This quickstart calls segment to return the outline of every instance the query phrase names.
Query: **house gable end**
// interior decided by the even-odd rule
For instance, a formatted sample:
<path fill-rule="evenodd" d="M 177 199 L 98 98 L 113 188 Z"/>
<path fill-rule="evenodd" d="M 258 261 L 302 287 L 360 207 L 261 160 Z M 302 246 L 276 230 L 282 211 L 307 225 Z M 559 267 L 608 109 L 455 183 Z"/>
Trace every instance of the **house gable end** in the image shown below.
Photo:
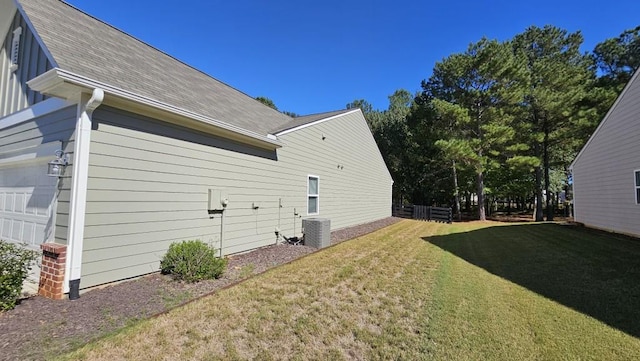
<path fill-rule="evenodd" d="M 293 134 L 305 132 L 315 133 L 319 131 L 322 133 L 323 126 L 330 124 L 329 128 L 340 128 L 340 122 L 348 122 L 343 124 L 354 122 L 358 124 L 351 130 L 358 134 L 349 133 L 352 135 L 335 144 L 343 144 L 338 148 L 346 148 L 348 144 L 354 142 L 358 144 L 360 149 L 367 149 L 368 153 L 366 154 L 367 158 L 371 160 L 375 159 L 377 164 L 382 168 L 392 183 L 393 181 L 392 177 L 365 118 L 360 109 L 341 111 L 340 113 L 334 112 L 327 113 L 327 117 L 321 117 L 310 116 L 309 121 L 275 133 L 276 136 L 280 138 L 289 134 Z M 326 134 L 327 137 L 333 135 Z M 326 135 L 323 132 L 322 137 Z M 334 150 L 339 151 L 339 149 Z"/>
<path fill-rule="evenodd" d="M 634 87 L 636 82 L 640 82 L 638 78 L 640 75 L 640 71 L 636 71 L 630 80 L 616 99 L 596 129 L 574 159 L 570 167 L 573 169 L 585 152 L 588 152 L 591 145 L 594 139 L 596 139 L 608 122 L 610 118 L 614 117 L 616 112 L 619 107 L 625 105 L 621 103 L 633 100 L 625 97 L 631 88 Z"/>
<path fill-rule="evenodd" d="M 0 30 L 3 30 L 0 51 L 0 118 L 4 117 L 29 107 L 46 99 L 44 95 L 29 88 L 27 84 L 28 81 L 52 68 L 53 64 L 52 60 L 27 19 L 13 1 L 1 0 L 0 8 L 3 15 L 0 19 Z"/>

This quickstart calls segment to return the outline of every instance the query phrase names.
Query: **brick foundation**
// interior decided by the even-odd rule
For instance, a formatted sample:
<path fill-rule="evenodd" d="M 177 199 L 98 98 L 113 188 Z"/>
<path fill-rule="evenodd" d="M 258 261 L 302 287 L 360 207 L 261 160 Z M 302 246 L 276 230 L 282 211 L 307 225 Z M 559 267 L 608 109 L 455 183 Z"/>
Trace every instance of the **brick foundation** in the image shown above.
<path fill-rule="evenodd" d="M 66 245 L 51 243 L 41 244 L 42 253 L 42 262 L 40 276 L 38 294 L 44 297 L 57 300 L 60 300 L 64 298 L 64 278 L 66 258 Z"/>

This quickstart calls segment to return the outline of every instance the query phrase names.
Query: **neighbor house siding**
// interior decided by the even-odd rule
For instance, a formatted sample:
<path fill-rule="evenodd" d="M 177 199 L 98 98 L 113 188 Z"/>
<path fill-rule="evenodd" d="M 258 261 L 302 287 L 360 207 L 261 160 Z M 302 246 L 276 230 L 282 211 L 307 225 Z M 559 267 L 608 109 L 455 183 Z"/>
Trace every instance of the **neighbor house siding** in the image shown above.
<path fill-rule="evenodd" d="M 190 239 L 200 239 L 220 248 L 220 214 L 208 214 L 208 189 L 219 189 L 228 193 L 229 203 L 225 212 L 225 231 L 221 249 L 225 255 L 249 250 L 276 243 L 275 228 L 279 227 L 288 236 L 301 235 L 301 215 L 306 217 L 307 175 L 313 173 L 320 175 L 320 217 L 333 217 L 332 229 L 388 217 L 390 212 L 391 181 L 373 140 L 364 122 L 351 124 L 348 119 L 343 122 L 348 133 L 366 131 L 367 135 L 340 154 L 329 154 L 328 148 L 339 145 L 341 125 L 322 125 L 320 132 L 326 132 L 334 139 L 326 142 L 316 142 L 317 131 L 310 128 L 281 137 L 284 147 L 277 151 L 260 150 L 130 113 L 102 106 L 92 116 L 98 127 L 92 133 L 81 288 L 157 271 L 161 259 L 171 242 Z M 361 185 L 348 178 L 347 174 L 378 178 Z M 305 148 L 303 142 L 315 145 L 314 149 L 303 150 L 301 154 L 285 150 L 290 146 L 296 149 Z M 365 157 L 367 151 L 376 152 L 372 159 Z M 339 170 L 334 162 L 344 163 L 344 169 Z M 347 214 L 356 209 L 356 215 Z"/>
<path fill-rule="evenodd" d="M 69 154 L 72 160 L 73 152 L 76 106 L 71 106 L 0 130 L 0 154 L 18 154 L 22 152 L 27 152 L 31 149 L 35 149 L 44 144 L 61 142 L 62 149 Z M 58 186 L 57 211 L 54 238 L 56 243 L 66 244 L 67 234 L 67 226 L 66 219 L 68 215 L 69 195 L 69 188 L 71 181 L 68 175 L 72 173 L 73 164 L 66 168 L 65 177 L 61 178 Z M 54 154 L 38 154 L 37 156 L 47 160 L 53 160 Z"/>
<path fill-rule="evenodd" d="M 4 36 L 2 46 L 0 49 L 0 118 L 35 104 L 45 99 L 43 95 L 30 89 L 25 83 L 52 68 L 51 64 L 46 55 L 40 47 L 31 30 L 19 13 L 16 13 L 12 25 Z M 19 64 L 17 70 L 11 72 L 11 48 L 14 30 L 20 27 L 23 29 L 20 38 L 20 44 L 18 60 Z"/>
<path fill-rule="evenodd" d="M 634 171 L 640 169 L 640 79 L 636 76 L 603 123 L 573 165 L 576 220 L 589 226 L 640 236 L 640 205 L 636 204 L 635 196 Z"/>
<path fill-rule="evenodd" d="M 331 219 L 331 229 L 337 229 L 368 222 L 391 216 L 392 180 L 371 133 L 364 118 L 360 112 L 356 111 L 285 134 L 279 137 L 285 146 L 279 151 L 279 162 L 282 166 L 296 171 L 292 173 L 304 187 L 302 191 L 306 192 L 306 178 L 307 174 L 319 176 L 319 214 L 309 217 L 326 218 Z M 305 206 L 301 210 L 301 214 L 306 215 L 306 193 L 303 199 Z"/>

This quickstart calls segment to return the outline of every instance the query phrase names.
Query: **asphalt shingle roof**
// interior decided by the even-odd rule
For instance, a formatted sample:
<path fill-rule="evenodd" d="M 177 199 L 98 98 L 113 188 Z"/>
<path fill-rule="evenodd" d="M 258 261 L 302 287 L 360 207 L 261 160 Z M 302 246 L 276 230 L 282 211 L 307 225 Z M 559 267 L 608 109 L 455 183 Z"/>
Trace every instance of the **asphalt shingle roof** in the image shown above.
<path fill-rule="evenodd" d="M 345 113 L 353 111 L 355 109 L 347 109 L 345 110 L 340 110 L 334 111 L 315 114 L 293 118 L 290 122 L 285 124 L 279 128 L 274 128 L 272 133 L 275 134 L 310 123 L 320 120 L 328 118 Z"/>
<path fill-rule="evenodd" d="M 247 95 L 137 39 L 61 1 L 55 0 L 19 0 L 20 4 L 59 68 L 141 95 L 263 135 L 268 134 L 292 122 L 292 118 L 266 106 Z"/>

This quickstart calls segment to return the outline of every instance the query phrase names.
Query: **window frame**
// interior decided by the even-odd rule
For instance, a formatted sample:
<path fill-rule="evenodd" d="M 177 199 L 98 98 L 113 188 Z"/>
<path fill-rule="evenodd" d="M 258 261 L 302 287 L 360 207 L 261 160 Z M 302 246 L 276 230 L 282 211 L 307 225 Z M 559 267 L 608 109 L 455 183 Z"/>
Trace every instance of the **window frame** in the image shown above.
<path fill-rule="evenodd" d="M 638 182 L 640 175 L 640 169 L 636 169 L 638 170 L 634 170 L 633 175 L 634 195 L 635 199 L 635 203 L 636 205 L 640 205 L 640 184 L 638 184 Z"/>
<path fill-rule="evenodd" d="M 306 206 L 307 215 L 318 215 L 320 212 L 320 177 L 316 175 L 312 175 L 311 174 L 307 175 L 307 208 Z M 309 212 L 309 201 L 312 197 L 316 199 L 316 212 L 314 213 Z M 312 178 L 316 179 L 317 189 L 315 194 L 311 194 L 310 191 L 310 181 Z"/>

